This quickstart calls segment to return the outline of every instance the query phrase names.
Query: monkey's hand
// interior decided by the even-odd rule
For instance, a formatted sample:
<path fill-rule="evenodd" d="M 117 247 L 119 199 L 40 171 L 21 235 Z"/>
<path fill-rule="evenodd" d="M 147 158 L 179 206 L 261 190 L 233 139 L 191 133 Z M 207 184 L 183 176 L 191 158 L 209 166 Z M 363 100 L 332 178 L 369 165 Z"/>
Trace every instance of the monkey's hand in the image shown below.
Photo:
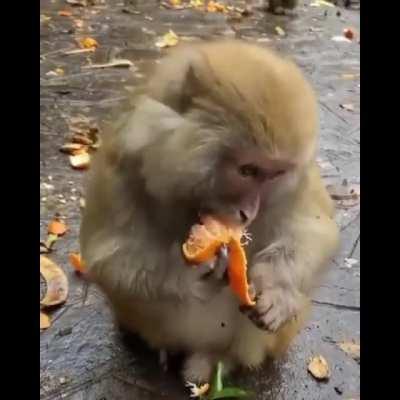
<path fill-rule="evenodd" d="M 202 301 L 206 301 L 212 298 L 228 285 L 227 271 L 228 261 L 228 254 L 227 250 L 224 246 L 218 253 L 215 258 L 205 263 L 198 265 L 180 265 L 180 292 L 184 297 L 188 296 L 197 298 Z M 175 248 L 175 252 L 181 250 L 176 248 Z"/>
<path fill-rule="evenodd" d="M 266 287 L 256 296 L 256 304 L 254 307 L 242 306 L 241 311 L 246 314 L 255 325 L 261 329 L 271 332 L 275 332 L 285 323 L 295 318 L 301 309 L 301 295 L 294 287 L 280 285 L 282 286 Z"/>

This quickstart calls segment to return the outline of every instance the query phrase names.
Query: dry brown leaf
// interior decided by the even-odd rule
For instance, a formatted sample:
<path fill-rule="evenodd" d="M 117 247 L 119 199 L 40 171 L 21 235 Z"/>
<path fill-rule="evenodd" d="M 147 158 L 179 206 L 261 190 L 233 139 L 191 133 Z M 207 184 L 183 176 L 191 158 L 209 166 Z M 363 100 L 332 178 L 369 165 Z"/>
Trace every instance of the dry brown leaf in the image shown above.
<path fill-rule="evenodd" d="M 69 256 L 69 261 L 72 266 L 73 266 L 75 271 L 79 273 L 83 274 L 87 271 L 86 270 L 85 264 L 81 257 L 80 253 L 70 253 Z"/>
<path fill-rule="evenodd" d="M 320 355 L 319 355 L 310 359 L 310 361 L 308 365 L 308 370 L 315 379 L 320 380 L 325 380 L 329 379 L 330 375 L 329 365 L 324 357 Z"/>
<path fill-rule="evenodd" d="M 343 28 L 343 33 L 344 37 L 345 37 L 350 40 L 353 40 L 355 37 L 355 31 L 351 28 L 345 28 L 344 30 Z"/>
<path fill-rule="evenodd" d="M 87 135 L 80 134 L 76 134 L 71 138 L 72 142 L 78 144 L 87 146 L 91 146 L 93 144 L 93 140 L 86 136 Z"/>
<path fill-rule="evenodd" d="M 93 49 L 99 47 L 99 43 L 93 38 L 89 37 L 86 37 L 79 40 L 78 39 L 78 43 L 82 49 Z"/>
<path fill-rule="evenodd" d="M 72 16 L 72 12 L 67 10 L 60 10 L 58 13 L 59 16 L 69 17 Z"/>
<path fill-rule="evenodd" d="M 86 201 L 85 199 L 81 197 L 79 200 L 80 209 L 81 207 L 83 210 L 86 206 Z"/>
<path fill-rule="evenodd" d="M 159 48 L 172 47 L 177 45 L 179 41 L 179 37 L 171 30 L 170 29 L 168 33 L 167 33 L 154 44 Z"/>
<path fill-rule="evenodd" d="M 74 169 L 86 169 L 89 167 L 90 163 L 90 154 L 86 152 L 82 152 L 82 153 L 74 155 L 69 156 L 70 164 Z"/>
<path fill-rule="evenodd" d="M 41 305 L 45 307 L 57 305 L 65 302 L 67 298 L 68 294 L 68 281 L 66 276 L 62 269 L 56 265 L 53 261 L 44 256 L 40 256 L 40 272 L 46 282 L 47 288 L 46 294 L 40 302 Z"/>
<path fill-rule="evenodd" d="M 121 67 L 126 67 L 128 68 L 134 66 L 133 62 L 127 59 L 114 59 L 106 63 L 95 64 L 91 64 L 83 66 L 82 65 L 82 69 L 91 69 L 100 68 Z"/>
<path fill-rule="evenodd" d="M 338 343 L 338 345 L 343 352 L 344 352 L 351 357 L 356 361 L 359 362 L 360 358 L 360 345 L 356 343 L 351 341 L 346 341 L 348 342 L 342 342 Z"/>
<path fill-rule="evenodd" d="M 65 144 L 61 146 L 60 151 L 67 154 L 71 155 L 75 155 L 87 149 L 88 148 L 84 145 L 79 143 L 65 143 Z"/>
<path fill-rule="evenodd" d="M 65 234 L 68 229 L 67 225 L 63 222 L 57 219 L 55 219 L 51 221 L 48 226 L 48 234 L 52 234 L 54 235 L 61 236 Z"/>
<path fill-rule="evenodd" d="M 76 28 L 80 29 L 83 28 L 84 25 L 84 21 L 79 19 L 74 19 L 73 22 Z"/>
<path fill-rule="evenodd" d="M 40 312 L 40 330 L 49 328 L 51 324 L 50 317 L 44 313 L 42 312 Z"/>
<path fill-rule="evenodd" d="M 169 0 L 169 3 L 173 6 L 180 6 L 182 4 L 182 0 Z"/>
<path fill-rule="evenodd" d="M 360 76 L 358 75 L 360 74 L 342 74 L 341 77 L 343 79 L 350 80 L 355 79 Z"/>
<path fill-rule="evenodd" d="M 354 105 L 349 103 L 347 104 L 340 104 L 340 107 L 346 110 L 347 111 L 353 112 L 354 110 Z"/>

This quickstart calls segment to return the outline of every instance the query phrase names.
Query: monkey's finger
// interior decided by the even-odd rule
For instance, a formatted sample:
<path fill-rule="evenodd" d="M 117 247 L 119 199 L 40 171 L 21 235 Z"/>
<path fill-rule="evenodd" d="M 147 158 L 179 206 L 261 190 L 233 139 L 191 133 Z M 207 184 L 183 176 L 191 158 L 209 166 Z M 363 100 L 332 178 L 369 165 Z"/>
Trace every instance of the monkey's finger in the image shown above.
<path fill-rule="evenodd" d="M 228 258 L 228 250 L 226 246 L 222 246 L 217 256 L 215 266 L 214 275 L 216 279 L 221 280 L 225 278 L 227 278 Z"/>

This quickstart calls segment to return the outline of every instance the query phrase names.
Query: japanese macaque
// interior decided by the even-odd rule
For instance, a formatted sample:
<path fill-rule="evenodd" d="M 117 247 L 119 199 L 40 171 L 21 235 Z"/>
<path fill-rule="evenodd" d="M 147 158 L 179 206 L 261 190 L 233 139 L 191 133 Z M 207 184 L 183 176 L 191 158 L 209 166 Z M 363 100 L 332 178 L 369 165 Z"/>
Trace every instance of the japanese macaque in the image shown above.
<path fill-rule="evenodd" d="M 81 230 L 81 251 L 91 277 L 109 297 L 121 326 L 140 335 L 154 349 L 183 352 L 187 357 L 183 367 L 184 380 L 198 382 L 208 381 L 217 361 L 223 361 L 227 370 L 236 366 L 258 367 L 267 356 L 281 355 L 302 326 L 308 308 L 310 292 L 337 246 L 338 230 L 333 218 L 334 207 L 321 179 L 315 160 L 318 126 L 317 104 L 312 89 L 294 64 L 271 51 L 237 41 L 224 41 L 196 44 L 174 50 L 159 66 L 145 88 L 134 100 L 134 109 L 122 116 L 106 137 L 93 166 L 87 188 L 86 203 Z M 192 266 L 185 262 L 181 249 L 192 225 L 198 222 L 199 213 L 209 213 L 224 220 L 245 225 L 253 240 L 245 248 L 249 262 L 248 277 L 257 301 L 253 308 L 242 308 L 220 271 L 225 259 L 222 252 L 208 265 Z"/>

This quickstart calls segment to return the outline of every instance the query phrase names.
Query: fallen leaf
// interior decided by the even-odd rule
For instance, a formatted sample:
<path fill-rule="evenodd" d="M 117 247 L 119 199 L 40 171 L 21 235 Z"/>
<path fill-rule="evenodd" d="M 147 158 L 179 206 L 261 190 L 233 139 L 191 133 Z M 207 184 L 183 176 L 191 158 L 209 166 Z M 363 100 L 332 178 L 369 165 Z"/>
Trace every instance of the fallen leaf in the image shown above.
<path fill-rule="evenodd" d="M 81 257 L 80 253 L 70 253 L 69 256 L 69 261 L 72 266 L 73 266 L 75 271 L 82 274 L 86 272 L 86 268 L 84 263 Z"/>
<path fill-rule="evenodd" d="M 80 198 L 79 201 L 80 208 L 84 209 L 86 206 L 86 202 L 84 198 Z"/>
<path fill-rule="evenodd" d="M 351 80 L 356 78 L 359 77 L 359 74 L 342 74 L 341 77 L 342 79 Z"/>
<path fill-rule="evenodd" d="M 196 8 L 200 8 L 204 7 L 204 0 L 191 0 L 189 4 L 192 7 Z"/>
<path fill-rule="evenodd" d="M 82 152 L 82 150 L 86 150 L 86 146 L 84 144 L 76 143 L 67 143 L 63 145 L 62 145 L 60 149 L 61 152 L 71 155 L 75 155 L 80 153 L 78 152 Z"/>
<path fill-rule="evenodd" d="M 345 37 L 350 40 L 353 40 L 355 36 L 355 32 L 350 28 L 345 28 L 344 30 L 343 28 L 343 33 L 344 37 Z"/>
<path fill-rule="evenodd" d="M 358 362 L 360 361 L 360 345 L 354 342 L 350 341 L 346 342 L 342 342 L 338 343 L 338 345 L 343 352 L 344 352 Z"/>
<path fill-rule="evenodd" d="M 67 10 L 60 10 L 58 13 L 59 16 L 69 17 L 72 16 L 72 12 Z"/>
<path fill-rule="evenodd" d="M 86 7 L 88 6 L 88 1 L 86 0 L 66 0 L 67 3 L 73 6 L 77 6 Z"/>
<path fill-rule="evenodd" d="M 177 45 L 179 41 L 179 37 L 171 30 L 167 33 L 161 38 L 156 42 L 156 46 L 160 48 L 171 47 L 175 46 Z"/>
<path fill-rule="evenodd" d="M 336 7 L 333 4 L 327 1 L 323 0 L 317 0 L 310 3 L 311 8 L 312 7 L 319 7 L 323 6 L 332 7 Z"/>
<path fill-rule="evenodd" d="M 340 104 L 340 107 L 348 111 L 353 112 L 354 110 L 354 105 L 349 103 L 347 104 Z"/>
<path fill-rule="evenodd" d="M 90 163 L 90 154 L 86 152 L 85 152 L 78 154 L 69 156 L 70 164 L 74 169 L 86 169 L 89 167 Z"/>
<path fill-rule="evenodd" d="M 49 316 L 42 312 L 40 312 L 40 329 L 42 330 L 49 328 L 51 324 Z"/>
<path fill-rule="evenodd" d="M 46 76 L 63 76 L 65 73 L 63 69 L 61 68 L 57 68 L 54 70 L 48 71 L 46 74 Z"/>
<path fill-rule="evenodd" d="M 51 19 L 51 17 L 44 15 L 46 14 L 41 14 L 40 17 L 40 22 L 43 23 L 49 22 Z"/>
<path fill-rule="evenodd" d="M 93 141 L 88 137 L 84 135 L 78 134 L 74 134 L 76 135 L 73 135 L 72 139 L 71 139 L 73 143 L 80 144 L 80 145 L 89 146 L 93 144 Z"/>
<path fill-rule="evenodd" d="M 40 272 L 46 282 L 47 288 L 46 294 L 40 302 L 41 306 L 47 307 L 57 305 L 65 302 L 67 298 L 68 294 L 68 281 L 65 274 L 60 267 L 59 267 L 51 260 L 44 256 L 40 256 Z"/>
<path fill-rule="evenodd" d="M 94 39 L 90 37 L 86 37 L 79 40 L 77 41 L 81 48 L 86 49 L 92 48 L 91 49 L 99 47 L 99 46 L 98 42 Z"/>
<path fill-rule="evenodd" d="M 338 42 L 343 42 L 352 43 L 350 42 L 352 41 L 347 38 L 343 36 L 335 36 L 330 40 Z"/>
<path fill-rule="evenodd" d="M 48 226 L 48 233 L 51 234 L 59 236 L 61 236 L 65 234 L 68 228 L 67 227 L 65 223 L 57 219 L 55 219 L 51 221 Z"/>
<path fill-rule="evenodd" d="M 348 184 L 347 182 L 343 182 L 343 183 L 335 185 L 334 184 L 328 185 L 326 187 L 332 199 L 337 200 L 343 200 L 358 199 L 360 196 L 360 185 L 356 184 Z"/>
<path fill-rule="evenodd" d="M 223 12 L 223 13 L 227 12 L 227 10 L 226 6 L 218 2 L 214 1 L 209 1 L 207 4 L 206 11 L 209 12 Z"/>
<path fill-rule="evenodd" d="M 180 0 L 169 0 L 169 3 L 173 6 L 177 6 L 181 5 L 182 1 Z"/>
<path fill-rule="evenodd" d="M 329 365 L 323 356 L 319 355 L 310 359 L 310 361 L 308 365 L 308 370 L 315 379 L 320 380 L 325 380 L 329 379 L 330 375 Z"/>
<path fill-rule="evenodd" d="M 76 28 L 80 29 L 83 28 L 84 25 L 84 21 L 79 19 L 74 19 L 73 22 Z"/>
<path fill-rule="evenodd" d="M 56 234 L 50 233 L 47 238 L 46 241 L 40 243 L 40 253 L 47 253 L 51 252 L 53 244 L 57 241 L 59 236 Z"/>
<path fill-rule="evenodd" d="M 125 59 L 114 59 L 106 63 L 95 64 L 85 65 L 87 66 L 82 66 L 82 69 L 90 69 L 101 68 L 120 67 L 131 67 L 134 65 L 131 60 Z"/>
<path fill-rule="evenodd" d="M 285 36 L 286 34 L 285 32 L 281 27 L 277 26 L 276 25 L 275 30 L 279 36 Z"/>
<path fill-rule="evenodd" d="M 347 268 L 351 268 L 359 263 L 359 260 L 352 258 L 345 258 L 344 261 L 345 265 Z"/>

